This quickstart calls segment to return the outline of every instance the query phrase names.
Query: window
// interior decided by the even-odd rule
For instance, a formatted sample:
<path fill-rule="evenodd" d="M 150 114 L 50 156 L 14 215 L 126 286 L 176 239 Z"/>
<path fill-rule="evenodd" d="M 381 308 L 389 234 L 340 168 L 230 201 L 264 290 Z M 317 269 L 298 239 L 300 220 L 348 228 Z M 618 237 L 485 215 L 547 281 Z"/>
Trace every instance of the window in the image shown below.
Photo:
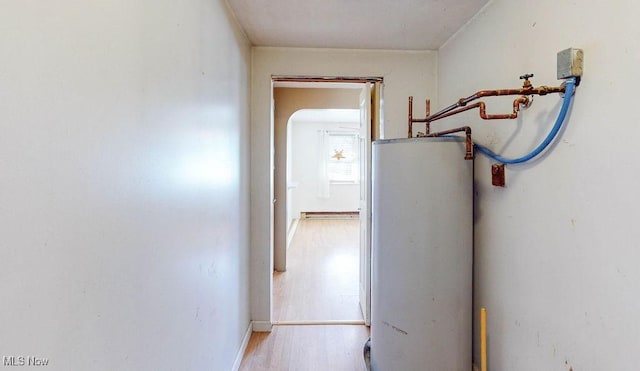
<path fill-rule="evenodd" d="M 327 146 L 326 161 L 328 178 L 331 183 L 358 183 L 360 174 L 359 167 L 359 137 L 356 133 L 344 132 L 328 132 L 327 139 Z"/>

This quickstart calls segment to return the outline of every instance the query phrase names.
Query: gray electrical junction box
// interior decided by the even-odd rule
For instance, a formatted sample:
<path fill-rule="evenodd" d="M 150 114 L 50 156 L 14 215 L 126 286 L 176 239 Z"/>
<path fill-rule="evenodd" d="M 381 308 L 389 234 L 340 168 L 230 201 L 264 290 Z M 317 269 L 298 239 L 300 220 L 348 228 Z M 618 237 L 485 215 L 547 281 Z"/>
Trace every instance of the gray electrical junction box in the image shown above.
<path fill-rule="evenodd" d="M 566 79 L 572 77 L 578 77 L 582 76 L 583 72 L 583 50 L 575 48 L 569 48 L 564 50 L 557 53 L 557 79 Z"/>

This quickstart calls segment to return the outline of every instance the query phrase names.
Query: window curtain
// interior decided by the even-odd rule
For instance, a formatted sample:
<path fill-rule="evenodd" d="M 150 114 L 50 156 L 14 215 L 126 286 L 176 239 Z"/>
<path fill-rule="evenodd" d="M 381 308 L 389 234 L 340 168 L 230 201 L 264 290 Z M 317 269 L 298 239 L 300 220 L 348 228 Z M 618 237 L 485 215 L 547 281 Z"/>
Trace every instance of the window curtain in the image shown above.
<path fill-rule="evenodd" d="M 319 157 L 318 166 L 318 198 L 330 198 L 330 181 L 328 171 L 328 162 L 329 144 L 328 132 L 325 130 L 318 130 L 318 159 Z"/>

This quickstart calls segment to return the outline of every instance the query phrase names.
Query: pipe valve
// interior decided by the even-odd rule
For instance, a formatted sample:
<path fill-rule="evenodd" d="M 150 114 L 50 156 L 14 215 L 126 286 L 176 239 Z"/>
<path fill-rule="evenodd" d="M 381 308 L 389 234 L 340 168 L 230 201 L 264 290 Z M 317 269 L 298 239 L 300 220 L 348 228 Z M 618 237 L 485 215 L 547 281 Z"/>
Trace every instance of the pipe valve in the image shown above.
<path fill-rule="evenodd" d="M 522 80 L 524 80 L 523 84 L 523 88 L 527 89 L 532 88 L 532 85 L 530 81 L 529 82 L 529 78 L 534 77 L 534 74 L 525 74 L 518 77 Z"/>
<path fill-rule="evenodd" d="M 523 74 L 525 75 L 521 75 L 519 78 L 524 80 L 528 80 L 529 78 L 534 77 L 534 74 Z"/>

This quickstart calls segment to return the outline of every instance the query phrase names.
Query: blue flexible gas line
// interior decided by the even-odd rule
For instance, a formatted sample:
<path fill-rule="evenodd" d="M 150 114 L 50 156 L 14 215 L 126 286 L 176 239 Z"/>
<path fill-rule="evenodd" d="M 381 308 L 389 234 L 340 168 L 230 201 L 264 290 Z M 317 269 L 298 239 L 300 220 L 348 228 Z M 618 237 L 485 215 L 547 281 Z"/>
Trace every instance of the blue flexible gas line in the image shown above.
<path fill-rule="evenodd" d="M 539 154 L 552 142 L 562 126 L 574 93 L 576 81 L 576 78 L 571 78 L 566 81 L 565 90 L 565 94 L 559 114 L 552 129 L 542 143 L 541 143 L 530 153 L 518 158 L 512 159 L 506 158 L 499 155 L 495 154 L 484 146 L 478 144 L 474 144 L 475 148 L 480 152 L 493 159 L 494 160 L 504 164 L 516 164 L 528 161 L 535 157 Z"/>

